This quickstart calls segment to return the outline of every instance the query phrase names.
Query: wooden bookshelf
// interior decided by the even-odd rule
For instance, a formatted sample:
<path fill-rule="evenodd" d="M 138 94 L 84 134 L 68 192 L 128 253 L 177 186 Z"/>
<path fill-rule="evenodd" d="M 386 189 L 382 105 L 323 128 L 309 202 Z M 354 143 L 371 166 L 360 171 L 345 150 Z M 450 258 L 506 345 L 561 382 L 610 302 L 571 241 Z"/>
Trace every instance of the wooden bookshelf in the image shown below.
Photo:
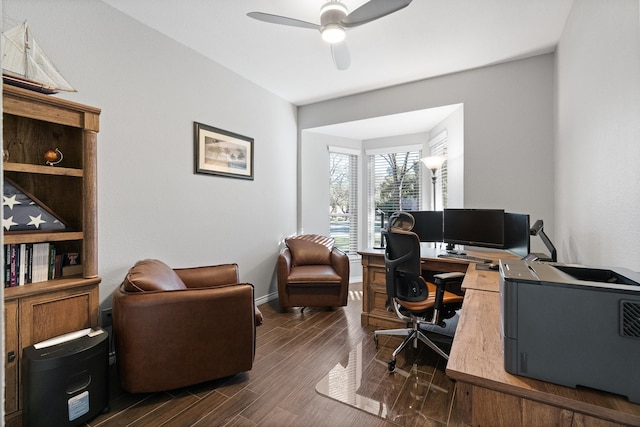
<path fill-rule="evenodd" d="M 7 426 L 22 425 L 23 396 L 21 382 L 23 349 L 37 342 L 72 331 L 98 325 L 99 289 L 97 242 L 97 145 L 100 109 L 8 85 L 3 85 L 3 149 L 8 150 L 9 160 L 3 163 L 3 175 L 34 196 L 66 222 L 66 231 L 3 231 L 4 244 L 53 243 L 60 252 L 78 252 L 83 266 L 81 275 L 4 288 L 5 314 L 5 421 Z M 60 165 L 50 166 L 45 164 L 44 152 L 51 149 L 58 149 L 65 155 Z"/>

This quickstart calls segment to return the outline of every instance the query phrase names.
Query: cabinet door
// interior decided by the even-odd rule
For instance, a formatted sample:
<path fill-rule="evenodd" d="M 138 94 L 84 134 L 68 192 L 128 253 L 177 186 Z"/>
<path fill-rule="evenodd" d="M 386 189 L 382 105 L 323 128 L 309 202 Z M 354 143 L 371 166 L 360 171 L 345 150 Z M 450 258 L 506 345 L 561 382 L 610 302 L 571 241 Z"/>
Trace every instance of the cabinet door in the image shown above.
<path fill-rule="evenodd" d="M 90 327 L 97 326 L 98 300 L 98 285 L 43 294 L 21 299 L 20 322 L 21 347 L 23 348 L 52 337 Z"/>
<path fill-rule="evenodd" d="M 18 335 L 18 302 L 13 300 L 4 302 L 5 326 L 5 411 L 8 415 L 18 410 L 18 393 L 19 355 L 20 353 Z"/>

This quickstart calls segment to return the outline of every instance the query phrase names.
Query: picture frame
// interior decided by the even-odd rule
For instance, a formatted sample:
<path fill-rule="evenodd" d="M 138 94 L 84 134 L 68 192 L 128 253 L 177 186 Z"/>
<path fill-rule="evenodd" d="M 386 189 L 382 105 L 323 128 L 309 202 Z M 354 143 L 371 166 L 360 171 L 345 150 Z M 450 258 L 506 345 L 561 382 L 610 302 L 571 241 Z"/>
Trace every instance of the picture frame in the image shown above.
<path fill-rule="evenodd" d="M 254 139 L 246 136 L 241 135 L 197 122 L 194 122 L 195 173 L 251 180 L 254 180 Z"/>

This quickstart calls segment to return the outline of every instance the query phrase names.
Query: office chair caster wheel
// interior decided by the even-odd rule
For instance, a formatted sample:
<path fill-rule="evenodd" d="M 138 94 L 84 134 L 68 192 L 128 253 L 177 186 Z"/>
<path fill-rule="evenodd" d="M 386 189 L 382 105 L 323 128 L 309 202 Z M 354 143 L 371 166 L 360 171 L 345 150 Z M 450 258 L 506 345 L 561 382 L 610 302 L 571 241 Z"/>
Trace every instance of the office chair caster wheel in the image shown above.
<path fill-rule="evenodd" d="M 394 360 L 390 360 L 388 363 L 388 369 L 389 373 L 391 373 L 395 371 L 396 363 L 396 361 Z"/>

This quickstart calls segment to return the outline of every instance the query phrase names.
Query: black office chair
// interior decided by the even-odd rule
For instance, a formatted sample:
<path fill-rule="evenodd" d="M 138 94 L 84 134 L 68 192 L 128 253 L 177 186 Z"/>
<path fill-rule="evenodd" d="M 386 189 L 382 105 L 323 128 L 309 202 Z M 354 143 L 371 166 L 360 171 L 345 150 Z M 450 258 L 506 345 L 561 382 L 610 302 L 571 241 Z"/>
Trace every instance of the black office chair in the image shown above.
<path fill-rule="evenodd" d="M 454 285 L 462 281 L 464 273 L 443 273 L 434 275 L 434 284 L 426 282 L 421 275 L 420 244 L 418 236 L 410 231 L 414 224 L 413 216 L 405 212 L 396 212 L 390 217 L 388 227 L 383 234 L 386 240 L 385 260 L 386 270 L 386 290 L 390 303 L 398 318 L 412 324 L 408 328 L 374 331 L 374 338 L 377 347 L 379 335 L 399 335 L 407 337 L 393 353 L 387 369 L 392 373 L 395 369 L 397 355 L 410 343 L 417 349 L 418 339 L 431 348 L 448 361 L 448 355 L 421 331 L 421 325 L 430 325 L 429 330 L 437 333 L 439 327 L 445 327 L 443 320 L 453 317 L 462 306 L 463 296 L 446 291 L 444 287 Z"/>

